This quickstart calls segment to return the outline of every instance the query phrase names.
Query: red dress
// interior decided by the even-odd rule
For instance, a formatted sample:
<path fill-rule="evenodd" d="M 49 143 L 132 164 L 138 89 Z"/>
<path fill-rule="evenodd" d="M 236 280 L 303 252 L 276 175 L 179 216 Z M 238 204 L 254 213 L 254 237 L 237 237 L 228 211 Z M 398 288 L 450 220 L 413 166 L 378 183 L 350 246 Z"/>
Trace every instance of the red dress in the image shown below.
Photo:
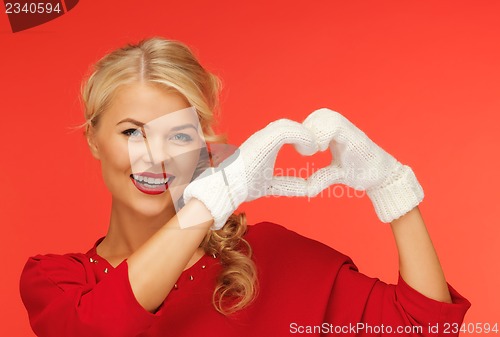
<path fill-rule="evenodd" d="M 213 336 L 271 336 L 275 337 L 302 334 L 310 336 L 335 335 L 349 336 L 360 335 L 414 335 L 435 336 L 444 335 L 444 329 L 453 332 L 453 324 L 460 325 L 471 303 L 448 285 L 453 303 L 443 303 L 428 298 L 411 288 L 399 277 L 397 286 L 360 274 L 350 258 L 319 242 L 302 236 L 279 225 L 266 222 L 250 226 L 245 237 L 252 247 L 258 271 L 260 289 L 257 299 L 251 305 L 229 318 L 217 312 L 212 305 L 212 296 L 217 274 L 221 267 L 218 258 L 206 255 L 179 276 L 178 289 L 173 289 L 155 314 L 148 312 L 135 299 L 128 278 L 128 267 L 126 259 L 114 269 L 106 260 L 96 254 L 96 247 L 103 238 L 99 239 L 87 253 L 54 254 L 38 255 L 29 258 L 20 278 L 20 293 L 34 331 L 39 337 L 94 337 Z M 439 328 L 439 333 L 429 330 L 429 326 Z M 445 336 L 458 335 L 450 333 Z"/>

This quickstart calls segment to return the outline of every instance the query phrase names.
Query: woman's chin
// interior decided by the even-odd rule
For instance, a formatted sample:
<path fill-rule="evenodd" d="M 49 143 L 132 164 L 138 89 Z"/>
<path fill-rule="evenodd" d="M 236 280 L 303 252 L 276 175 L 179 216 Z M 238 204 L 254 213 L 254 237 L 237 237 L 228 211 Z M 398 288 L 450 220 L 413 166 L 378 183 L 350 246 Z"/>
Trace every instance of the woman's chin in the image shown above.
<path fill-rule="evenodd" d="M 153 207 L 149 206 L 143 207 L 137 207 L 137 205 L 133 206 L 135 213 L 136 213 L 141 216 L 147 218 L 156 218 L 164 216 L 168 213 L 172 216 L 174 216 L 176 212 L 173 206 L 174 205 L 172 205 L 165 207 Z"/>
<path fill-rule="evenodd" d="M 129 200 L 125 203 L 128 204 L 128 208 L 139 215 L 143 217 L 153 218 L 163 216 L 167 213 L 170 214 L 175 215 L 176 211 L 170 195 L 160 198 L 158 196 L 151 198 L 152 197 L 140 198 L 134 198 L 134 200 Z"/>

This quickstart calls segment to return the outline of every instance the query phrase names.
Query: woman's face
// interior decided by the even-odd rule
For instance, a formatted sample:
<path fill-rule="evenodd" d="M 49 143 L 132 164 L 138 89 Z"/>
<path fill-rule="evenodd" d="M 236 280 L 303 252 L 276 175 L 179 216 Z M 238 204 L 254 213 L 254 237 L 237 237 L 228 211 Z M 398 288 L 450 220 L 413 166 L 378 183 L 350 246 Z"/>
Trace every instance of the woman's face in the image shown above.
<path fill-rule="evenodd" d="M 100 160 L 103 178 L 113 197 L 114 203 L 118 201 L 122 205 L 147 216 L 155 216 L 169 208 L 176 207 L 176 202 L 182 195 L 183 190 L 191 180 L 199 159 L 201 148 L 205 146 L 202 130 L 195 110 L 181 94 L 168 92 L 163 89 L 147 84 L 135 83 L 121 86 L 115 94 L 110 106 L 100 117 L 98 125 L 89 136 L 89 143 L 94 157 Z"/>

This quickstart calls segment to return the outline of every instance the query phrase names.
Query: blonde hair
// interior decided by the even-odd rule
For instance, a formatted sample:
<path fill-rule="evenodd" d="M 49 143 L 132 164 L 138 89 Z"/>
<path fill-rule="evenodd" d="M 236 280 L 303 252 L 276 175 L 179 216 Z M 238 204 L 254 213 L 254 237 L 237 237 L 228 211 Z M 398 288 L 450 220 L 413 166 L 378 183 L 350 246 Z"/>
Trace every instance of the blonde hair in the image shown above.
<path fill-rule="evenodd" d="M 142 41 L 137 44 L 129 44 L 106 55 L 95 64 L 90 75 L 82 84 L 81 94 L 84 108 L 85 123 L 80 126 L 85 128 L 84 135 L 88 136 L 91 127 L 97 127 L 100 117 L 109 106 L 117 89 L 123 85 L 135 82 L 146 82 L 160 86 L 166 90 L 177 92 L 184 96 L 191 105 L 195 107 L 207 142 L 226 143 L 225 135 L 216 135 L 213 130 L 214 114 L 219 112 L 219 94 L 223 84 L 219 78 L 202 67 L 188 46 L 178 41 L 154 37 Z M 226 316 L 249 305 L 256 298 L 258 287 L 256 267 L 251 257 L 252 253 L 251 246 L 243 237 L 247 230 L 245 213 L 231 215 L 224 227 L 216 231 L 209 231 L 200 245 L 206 253 L 219 255 L 222 266 L 213 295 L 213 304 L 216 310 Z"/>

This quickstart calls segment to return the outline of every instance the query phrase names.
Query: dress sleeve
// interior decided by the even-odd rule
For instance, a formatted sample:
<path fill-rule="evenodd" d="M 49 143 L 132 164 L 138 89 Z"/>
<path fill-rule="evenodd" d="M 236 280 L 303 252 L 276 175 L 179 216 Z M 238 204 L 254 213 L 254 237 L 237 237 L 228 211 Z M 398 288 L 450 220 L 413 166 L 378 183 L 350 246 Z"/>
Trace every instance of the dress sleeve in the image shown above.
<path fill-rule="evenodd" d="M 160 316 L 144 309 L 136 299 L 131 287 L 128 276 L 128 265 L 126 260 L 112 270 L 101 281 L 96 282 L 93 274 L 81 261 L 69 255 L 46 254 L 30 257 L 25 265 L 20 278 L 20 292 L 22 300 L 27 310 L 31 326 L 38 337 L 55 337 L 68 336 L 75 337 L 134 336 L 146 330 Z"/>
<path fill-rule="evenodd" d="M 446 334 L 446 336 L 458 336 L 458 331 L 466 313 L 471 305 L 469 301 L 458 293 L 449 283 L 448 287 L 453 303 L 440 302 L 427 297 L 410 287 L 399 274 L 397 285 L 387 284 L 376 278 L 372 278 L 360 273 L 355 265 L 351 262 L 345 264 L 340 268 L 333 286 L 325 319 L 333 322 L 335 326 L 344 327 L 346 335 L 373 336 L 405 335 L 410 336 L 438 336 Z"/>

